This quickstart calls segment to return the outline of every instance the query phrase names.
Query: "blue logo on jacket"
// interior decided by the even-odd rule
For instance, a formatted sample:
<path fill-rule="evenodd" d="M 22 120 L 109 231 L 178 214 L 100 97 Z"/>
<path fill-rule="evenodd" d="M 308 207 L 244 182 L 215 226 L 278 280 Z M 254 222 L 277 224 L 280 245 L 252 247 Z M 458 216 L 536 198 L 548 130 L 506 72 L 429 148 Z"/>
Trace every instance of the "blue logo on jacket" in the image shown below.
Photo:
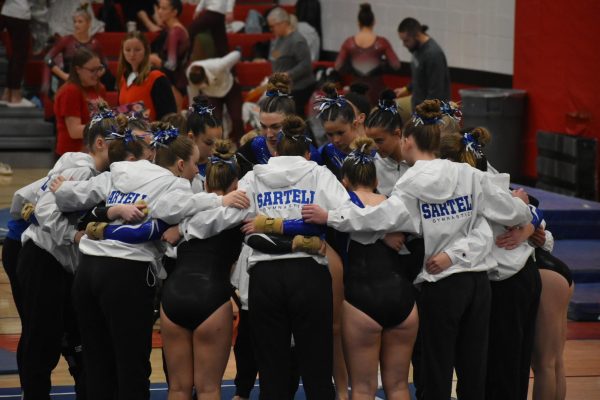
<path fill-rule="evenodd" d="M 434 222 L 445 220 L 448 220 L 465 217 L 471 215 L 470 211 L 472 211 L 472 195 L 462 196 L 448 200 L 444 203 L 423 203 L 421 206 L 422 217 L 426 220 L 434 218 Z"/>
<path fill-rule="evenodd" d="M 144 194 L 132 192 L 128 193 L 123 193 L 117 190 L 113 190 L 109 195 L 107 201 L 107 205 L 116 204 L 131 204 L 135 203 L 140 200 L 144 200 L 148 195 Z"/>
<path fill-rule="evenodd" d="M 288 189 L 290 190 L 278 191 L 270 191 L 257 194 L 257 204 L 258 208 L 270 206 L 280 206 L 292 204 L 310 204 L 314 203 L 315 191 L 312 191 L 300 189 Z"/>

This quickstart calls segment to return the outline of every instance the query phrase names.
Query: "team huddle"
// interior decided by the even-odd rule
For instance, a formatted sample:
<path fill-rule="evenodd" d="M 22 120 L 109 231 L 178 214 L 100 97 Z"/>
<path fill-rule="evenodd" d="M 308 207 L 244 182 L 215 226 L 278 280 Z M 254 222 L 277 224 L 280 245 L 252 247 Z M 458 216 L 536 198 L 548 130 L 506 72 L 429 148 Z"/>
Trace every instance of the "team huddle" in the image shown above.
<path fill-rule="evenodd" d="M 572 285 L 568 268 L 550 254 L 553 243 L 537 201 L 522 190 L 511 190 L 509 176 L 493 169 L 483 154 L 491 134 L 484 128 L 462 128 L 457 105 L 430 99 L 420 103 L 408 120 L 403 122 L 392 91 L 384 91 L 373 109 L 361 93 L 339 94 L 332 85 L 326 85 L 314 108 L 330 142 L 317 149 L 306 122 L 296 115 L 288 77 L 276 73 L 270 80 L 266 95 L 259 104 L 262 130 L 244 137 L 238 149 L 222 137 L 222 124 L 205 97 L 197 97 L 187 113 L 186 132 L 162 121 L 150 124 L 139 115 L 119 115 L 101 106 L 83 132 L 87 151 L 63 154 L 47 176 L 16 191 L 12 202 L 10 232 L 3 251 L 23 329 L 18 351 L 19 373 L 25 399 L 48 398 L 51 372 L 62 353 L 67 358 L 78 396 L 93 399 L 148 399 L 154 311 L 158 296 L 164 361 L 171 399 L 221 399 L 221 382 L 230 356 L 234 303 L 240 314 L 234 350 L 236 361 L 236 399 L 247 399 L 259 373 L 261 399 L 293 399 L 301 377 L 307 399 L 374 399 L 379 375 L 387 399 L 409 399 L 409 368 L 412 361 L 417 398 L 447 400 L 451 394 L 454 369 L 458 378 L 457 394 L 460 399 L 527 398 L 530 366 L 542 378 L 546 350 L 543 337 L 562 337 L 562 325 L 550 325 L 541 333 L 538 311 L 543 281 L 539 270 L 551 270 Z"/>

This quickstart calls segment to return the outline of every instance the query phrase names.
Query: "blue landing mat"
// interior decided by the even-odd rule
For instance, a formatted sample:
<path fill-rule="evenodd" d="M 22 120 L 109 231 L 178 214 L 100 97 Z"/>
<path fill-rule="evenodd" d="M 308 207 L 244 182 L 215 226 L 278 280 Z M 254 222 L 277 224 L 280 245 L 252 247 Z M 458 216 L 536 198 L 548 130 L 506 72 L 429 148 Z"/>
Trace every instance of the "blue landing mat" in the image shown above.
<path fill-rule="evenodd" d="M 51 397 L 55 399 L 68 400 L 75 400 L 75 395 L 71 386 L 61 386 L 52 388 Z M 151 384 L 151 400 L 167 400 L 167 391 L 166 384 Z M 232 380 L 227 381 L 223 381 L 222 388 L 222 400 L 229 400 L 235 395 L 235 387 Z M 20 388 L 6 388 L 4 389 L 0 389 L 0 399 L 6 399 L 15 400 L 20 399 Z M 298 400 L 303 400 L 305 397 L 302 385 L 301 385 L 295 399 Z M 253 400 L 258 400 L 258 389 L 257 387 L 252 391 L 250 399 Z M 382 390 L 379 390 L 377 394 L 377 399 L 385 399 Z M 414 387 L 411 383 L 410 387 L 411 395 L 411 399 L 414 399 Z"/>
<path fill-rule="evenodd" d="M 600 282 L 600 240 L 556 240 L 553 254 L 568 265 L 572 272 L 575 283 L 583 283 Z"/>
<path fill-rule="evenodd" d="M 521 185 L 513 184 L 514 188 L 522 187 L 531 195 L 537 198 L 540 202 L 540 207 L 543 211 L 548 227 L 552 232 L 556 239 L 600 239 L 600 203 L 559 194 Z"/>
<path fill-rule="evenodd" d="M 16 360 L 16 353 L 12 352 L 2 349 L 0 349 L 0 375 L 5 374 L 14 374 L 18 373 L 17 365 Z"/>
<path fill-rule="evenodd" d="M 600 283 L 581 283 L 575 285 L 575 291 L 569 305 L 568 313 L 568 317 L 573 320 L 580 321 L 600 321 Z"/>

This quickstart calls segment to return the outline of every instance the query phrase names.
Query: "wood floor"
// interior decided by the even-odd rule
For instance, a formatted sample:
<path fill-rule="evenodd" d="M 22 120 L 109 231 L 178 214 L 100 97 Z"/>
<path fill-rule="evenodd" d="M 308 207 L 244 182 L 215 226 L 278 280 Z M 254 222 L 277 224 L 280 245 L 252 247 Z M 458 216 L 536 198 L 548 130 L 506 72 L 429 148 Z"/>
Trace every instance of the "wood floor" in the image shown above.
<path fill-rule="evenodd" d="M 567 400 L 589 400 L 600 399 L 600 334 L 600 322 L 584 325 L 582 330 L 578 324 L 571 324 L 570 329 L 570 336 L 579 338 L 566 341 L 565 357 L 568 389 Z M 3 269 L 0 269 L 0 343 L 12 343 L 6 347 L 13 347 L 20 331 L 20 324 L 11 293 L 7 278 Z M 13 177 L 0 177 L 0 208 L 8 207 L 15 190 L 45 175 L 46 170 L 15 170 Z M 164 382 L 165 378 L 162 370 L 161 349 L 154 349 L 151 358 L 153 370 L 151 377 L 151 382 Z M 61 359 L 51 378 L 54 385 L 68 385 L 73 383 L 67 369 L 65 362 Z M 19 383 L 17 375 L 0 375 L 0 388 L 7 387 L 18 387 Z M 225 379 L 233 379 L 235 372 L 235 365 L 232 352 L 225 375 Z M 581 339 L 581 337 L 591 337 L 594 339 Z"/>

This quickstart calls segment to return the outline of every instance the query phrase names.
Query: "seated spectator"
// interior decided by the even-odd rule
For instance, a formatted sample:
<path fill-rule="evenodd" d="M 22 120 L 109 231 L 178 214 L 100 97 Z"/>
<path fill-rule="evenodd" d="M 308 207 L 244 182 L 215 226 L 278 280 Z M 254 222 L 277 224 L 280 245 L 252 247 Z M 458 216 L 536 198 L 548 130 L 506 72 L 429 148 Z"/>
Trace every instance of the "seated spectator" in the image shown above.
<path fill-rule="evenodd" d="M 370 4 L 365 3 L 360 5 L 360 10 L 358 16 L 359 32 L 354 36 L 348 38 L 344 41 L 337 58 L 335 65 L 336 70 L 351 73 L 357 81 L 363 82 L 369 85 L 370 89 L 367 94 L 371 103 L 376 104 L 380 94 L 385 88 L 383 80 L 383 73 L 386 65 L 395 70 L 400 68 L 401 64 L 391 45 L 388 40 L 383 37 L 376 35 L 373 30 L 375 19 Z"/>
<path fill-rule="evenodd" d="M 140 30 L 145 30 L 151 32 L 156 32 L 161 30 L 161 27 L 155 19 L 156 11 L 156 2 L 149 0 L 118 0 L 114 2 L 121 5 L 125 19 L 128 22 L 132 21 L 137 23 Z"/>
<path fill-rule="evenodd" d="M 54 112 L 56 116 L 57 141 L 55 153 L 59 156 L 67 152 L 78 152 L 83 150 L 83 133 L 85 125 L 90 121 L 90 110 L 95 108 L 94 104 L 106 97 L 106 90 L 100 82 L 101 75 L 106 71 L 98 56 L 86 48 L 82 47 L 74 52 L 71 61 L 71 67 L 67 81 L 59 90 L 56 95 L 54 105 Z"/>
<path fill-rule="evenodd" d="M 185 64 L 186 66 L 190 47 L 190 42 L 187 31 L 178 18 L 184 8 L 181 0 L 159 0 L 157 11 L 158 18 L 162 26 L 162 30 L 158 38 L 154 40 L 151 46 L 152 53 L 150 57 L 150 63 L 163 71 L 171 83 L 178 110 L 181 110 L 182 97 L 186 92 L 187 82 L 185 74 Z"/>
<path fill-rule="evenodd" d="M 82 8 L 84 9 L 88 7 L 89 2 L 84 2 L 69 0 L 55 0 L 50 2 L 48 10 L 48 19 L 50 34 L 61 37 L 73 34 L 74 32 L 74 26 L 72 17 L 77 10 Z M 95 18 L 94 13 L 89 13 L 90 17 L 90 21 L 89 34 L 93 36 L 98 33 L 104 31 L 104 23 Z"/>
<path fill-rule="evenodd" d="M 59 86 L 67 80 L 69 76 L 69 69 L 73 55 L 77 49 L 84 47 L 97 55 L 102 61 L 104 66 L 107 67 L 107 62 L 103 55 L 100 43 L 94 36 L 90 35 L 90 29 L 92 20 L 92 16 L 88 9 L 88 5 L 83 3 L 72 15 L 73 33 L 62 37 L 49 51 L 46 56 L 45 61 L 49 69 L 44 76 L 44 90 L 51 94 L 55 93 Z M 109 72 L 102 75 L 102 83 L 110 90 L 114 90 L 114 77 Z"/>
<path fill-rule="evenodd" d="M 129 32 L 122 43 L 117 76 L 119 84 L 119 104 L 123 105 L 142 101 L 148 112 L 148 118 L 152 121 L 158 120 L 168 113 L 178 112 L 169 80 L 161 71 L 151 69 L 149 60 L 150 48 L 145 35 L 139 32 Z"/>
<path fill-rule="evenodd" d="M 272 63 L 274 73 L 278 72 L 287 74 L 290 78 L 292 82 L 292 95 L 295 101 L 296 109 L 296 114 L 303 117 L 305 116 L 305 107 L 315 88 L 315 79 L 312 70 L 311 57 L 310 50 L 306 41 L 302 35 L 298 32 L 294 31 L 290 23 L 290 15 L 282 8 L 276 7 L 269 14 L 267 18 L 268 24 L 275 37 L 271 44 L 271 48 L 269 58 Z"/>
<path fill-rule="evenodd" d="M 241 53 L 237 50 L 231 52 L 223 58 L 216 58 L 197 61 L 192 62 L 188 68 L 186 73 L 189 83 L 188 89 L 189 103 L 193 105 L 193 99 L 197 96 L 200 91 L 209 98 L 209 102 L 215 106 L 215 117 L 222 120 L 223 112 L 223 106 L 225 105 L 232 121 L 232 131 L 229 138 L 234 142 L 237 142 L 243 134 L 242 108 L 242 100 L 241 87 L 232 74 L 231 70 L 241 57 Z"/>

